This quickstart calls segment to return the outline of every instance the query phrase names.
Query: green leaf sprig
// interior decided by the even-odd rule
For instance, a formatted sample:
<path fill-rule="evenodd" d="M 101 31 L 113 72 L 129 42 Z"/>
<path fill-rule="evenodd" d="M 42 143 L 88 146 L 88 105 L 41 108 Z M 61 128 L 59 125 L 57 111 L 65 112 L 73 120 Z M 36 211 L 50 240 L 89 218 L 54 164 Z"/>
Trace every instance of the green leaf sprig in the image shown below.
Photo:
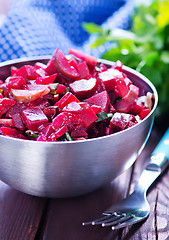
<path fill-rule="evenodd" d="M 160 115 L 165 112 L 169 111 L 169 13 L 169 0 L 155 0 L 148 6 L 141 5 L 136 7 L 132 19 L 132 26 L 130 30 L 114 29 L 105 30 L 101 26 L 91 23 L 84 23 L 84 28 L 91 34 L 95 34 L 97 39 L 92 43 L 91 48 L 95 48 L 108 42 L 114 43 L 111 48 L 102 55 L 102 58 L 109 60 L 114 61 L 120 60 L 123 64 L 137 70 L 150 79 L 155 86 L 158 92 L 159 96 L 159 105 L 157 115 Z"/>

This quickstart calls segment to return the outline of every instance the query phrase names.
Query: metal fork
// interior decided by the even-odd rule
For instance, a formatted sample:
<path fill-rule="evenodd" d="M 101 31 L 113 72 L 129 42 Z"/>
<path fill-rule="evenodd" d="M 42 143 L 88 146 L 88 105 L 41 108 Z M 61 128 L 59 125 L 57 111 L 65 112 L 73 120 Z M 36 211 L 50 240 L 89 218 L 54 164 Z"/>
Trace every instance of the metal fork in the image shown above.
<path fill-rule="evenodd" d="M 157 146 L 153 152 L 150 157 L 150 161 L 149 162 L 143 171 L 140 177 L 137 185 L 133 193 L 129 195 L 129 196 L 118 203 L 113 205 L 109 208 L 96 219 L 88 222 L 83 222 L 82 225 L 101 225 L 102 227 L 111 226 L 112 230 L 120 229 L 139 222 L 147 218 L 150 212 L 150 207 L 146 197 L 147 190 L 157 178 L 166 168 L 169 164 L 169 127 L 168 129 Z"/>

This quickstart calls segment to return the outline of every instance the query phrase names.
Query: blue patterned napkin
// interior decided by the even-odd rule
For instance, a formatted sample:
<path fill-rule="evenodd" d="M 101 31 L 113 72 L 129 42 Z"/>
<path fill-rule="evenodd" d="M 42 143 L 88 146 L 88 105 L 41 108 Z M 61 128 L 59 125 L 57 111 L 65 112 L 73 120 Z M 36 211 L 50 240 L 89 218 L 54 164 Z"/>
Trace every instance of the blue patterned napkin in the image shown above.
<path fill-rule="evenodd" d="M 90 45 L 92 38 L 86 33 L 82 27 L 82 22 L 94 22 L 97 24 L 112 28 L 114 27 L 127 28 L 129 27 L 129 21 L 132 10 L 133 9 L 132 0 L 87 0 L 83 1 L 75 0 L 13 0 L 11 3 L 10 9 L 6 18 L 0 28 L 0 62 L 21 57 L 41 55 L 50 55 L 58 47 L 62 50 L 64 54 L 67 54 L 69 48 L 75 48 L 87 52 L 91 55 Z M 94 54 L 98 56 L 102 50 L 97 49 Z"/>

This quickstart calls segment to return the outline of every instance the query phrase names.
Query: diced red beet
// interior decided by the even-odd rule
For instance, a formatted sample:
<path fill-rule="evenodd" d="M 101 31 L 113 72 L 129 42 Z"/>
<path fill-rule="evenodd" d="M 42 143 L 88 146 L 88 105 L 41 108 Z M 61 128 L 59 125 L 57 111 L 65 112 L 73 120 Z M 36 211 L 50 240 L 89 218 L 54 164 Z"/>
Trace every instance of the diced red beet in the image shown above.
<path fill-rule="evenodd" d="M 6 136 L 10 136 L 11 137 L 25 139 L 25 138 L 21 133 L 21 132 L 14 128 L 8 127 L 1 127 L 0 130 L 2 133 L 2 135 Z"/>
<path fill-rule="evenodd" d="M 91 105 L 91 108 L 95 113 L 96 114 L 102 111 L 101 108 L 101 106 L 93 105 Z M 89 103 L 89 105 L 90 105 L 90 104 Z"/>
<path fill-rule="evenodd" d="M 125 77 L 124 80 L 127 86 L 128 86 L 129 88 L 130 84 L 132 84 L 132 82 L 129 78 Z"/>
<path fill-rule="evenodd" d="M 133 104 L 138 97 L 139 93 L 139 88 L 133 84 L 130 84 L 128 93 L 122 98 L 127 102 L 131 104 Z"/>
<path fill-rule="evenodd" d="M 3 118 L 5 119 L 0 119 L 0 125 L 8 127 L 14 127 L 14 123 L 13 119 L 9 119 Z"/>
<path fill-rule="evenodd" d="M 14 66 L 12 66 L 11 69 L 11 76 L 14 76 L 18 70 L 19 69 Z"/>
<path fill-rule="evenodd" d="M 75 68 L 71 66 L 69 62 L 62 52 L 58 49 L 57 48 L 53 56 L 53 62 L 57 70 L 57 72 L 58 72 L 71 79 L 77 79 L 79 76 L 79 74 Z"/>
<path fill-rule="evenodd" d="M 53 142 L 57 141 L 57 139 L 64 135 L 67 131 L 68 133 L 68 129 L 66 125 L 63 125 L 62 127 L 57 130 L 57 131 L 52 133 L 48 138 L 48 140 Z"/>
<path fill-rule="evenodd" d="M 131 107 L 129 113 L 134 114 L 132 115 L 137 115 L 143 110 L 144 106 L 142 103 L 137 100 L 131 105 Z"/>
<path fill-rule="evenodd" d="M 80 127 L 82 127 L 80 128 L 86 130 L 86 126 L 85 128 L 84 123 L 80 116 L 80 114 L 78 114 L 70 112 L 64 112 L 66 113 L 68 118 L 67 122 L 67 126 L 70 131 L 73 131 L 77 126 Z"/>
<path fill-rule="evenodd" d="M 97 59 L 95 57 L 85 54 L 73 49 L 69 49 L 69 54 L 71 54 L 77 58 L 82 60 L 83 61 L 84 61 L 89 64 L 96 66 L 97 64 Z"/>
<path fill-rule="evenodd" d="M 67 92 L 59 101 L 55 103 L 55 106 L 57 106 L 62 109 L 64 107 L 71 102 L 80 102 L 71 92 Z"/>
<path fill-rule="evenodd" d="M 45 136 L 43 134 L 39 135 L 36 139 L 36 141 L 39 141 L 46 142 L 47 140 L 46 136 Z"/>
<path fill-rule="evenodd" d="M 123 75 L 119 70 L 112 68 L 108 69 L 108 70 L 101 73 L 99 73 L 99 78 L 101 78 L 105 86 L 107 91 L 110 92 L 108 91 L 114 90 L 117 83 L 117 81 L 122 80 L 123 80 Z"/>
<path fill-rule="evenodd" d="M 112 104 L 110 102 L 109 105 L 108 110 L 109 108 L 108 112 L 111 113 L 115 113 L 116 111 L 116 110 Z"/>
<path fill-rule="evenodd" d="M 125 129 L 127 125 L 131 120 L 131 116 L 130 114 L 122 113 L 118 113 L 116 112 L 113 116 L 110 122 L 110 125 L 109 130 L 110 134 L 113 133 L 121 131 Z"/>
<path fill-rule="evenodd" d="M 129 90 L 128 91 L 128 87 L 125 82 L 124 79 L 116 79 L 116 81 L 115 90 L 116 90 L 118 95 L 121 97 L 123 97 L 127 95 Z"/>
<path fill-rule="evenodd" d="M 78 63 L 76 59 L 72 58 L 73 59 L 69 60 L 69 64 L 75 68 L 77 71 L 78 67 Z"/>
<path fill-rule="evenodd" d="M 131 104 L 127 102 L 123 99 L 121 99 L 117 101 L 112 105 L 115 107 L 116 111 L 122 113 L 123 112 L 124 113 L 128 113 L 129 112 L 131 108 Z"/>
<path fill-rule="evenodd" d="M 106 68 L 105 64 L 101 63 L 99 67 L 99 71 L 100 73 L 106 71 L 107 70 L 107 66 Z"/>
<path fill-rule="evenodd" d="M 30 65 L 24 65 L 24 66 L 17 70 L 15 74 L 17 75 L 15 76 L 21 76 L 25 79 L 29 80 L 36 79 L 38 76 L 34 67 Z"/>
<path fill-rule="evenodd" d="M 97 105 L 101 107 L 101 111 L 104 111 L 108 113 L 108 109 L 110 101 L 109 96 L 107 92 L 108 91 L 104 91 L 102 92 L 97 94 L 87 99 L 86 98 L 86 102 L 91 106 L 92 105 Z"/>
<path fill-rule="evenodd" d="M 20 113 L 15 113 L 12 117 L 14 125 L 14 127 L 22 131 L 25 129 L 25 125 L 23 123 L 22 118 Z"/>
<path fill-rule="evenodd" d="M 120 70 L 118 71 L 122 72 L 123 63 L 121 61 L 117 60 L 115 63 L 114 67 L 113 65 L 114 69 Z"/>
<path fill-rule="evenodd" d="M 85 137 L 85 139 L 88 135 L 84 129 L 80 129 L 76 128 L 75 130 L 71 131 L 71 136 L 74 140 L 74 138 Z"/>
<path fill-rule="evenodd" d="M 77 98 L 82 99 L 90 97 L 95 91 L 97 88 L 97 79 L 93 78 L 91 78 L 88 80 L 85 79 L 79 80 L 69 84 L 69 86 Z"/>
<path fill-rule="evenodd" d="M 105 86 L 103 82 L 100 78 L 97 77 L 96 80 L 97 78 L 97 85 L 96 92 L 93 94 L 99 93 L 106 90 Z"/>
<path fill-rule="evenodd" d="M 151 111 L 148 109 L 144 109 L 139 113 L 139 117 L 142 119 L 144 119 Z"/>
<path fill-rule="evenodd" d="M 55 105 L 56 101 L 57 103 L 59 99 L 59 94 L 55 94 L 54 93 L 53 98 L 52 100 Z"/>
<path fill-rule="evenodd" d="M 36 73 L 37 73 L 39 77 L 43 77 L 48 76 L 50 75 L 45 71 L 45 69 L 39 67 L 39 68 L 36 69 Z"/>
<path fill-rule="evenodd" d="M 113 90 L 108 93 L 109 95 L 110 100 L 111 104 L 115 104 L 114 103 L 118 96 L 117 92 L 114 90 Z"/>
<path fill-rule="evenodd" d="M 49 93 L 50 92 L 50 88 L 49 90 L 48 86 L 44 85 L 29 85 L 29 88 L 27 84 L 28 91 L 27 89 L 25 90 L 15 89 L 11 89 L 11 94 L 16 102 L 22 103 L 27 102 L 31 102 Z"/>
<path fill-rule="evenodd" d="M 47 98 L 46 98 L 42 96 L 42 97 L 39 98 L 29 103 L 29 106 L 32 107 L 39 106 L 42 110 L 50 106 L 50 105 Z"/>
<path fill-rule="evenodd" d="M 79 103 L 75 102 L 72 102 L 68 104 L 63 108 L 63 111 L 67 112 L 78 113 L 79 113 L 83 110 Z"/>
<path fill-rule="evenodd" d="M 132 126 L 136 125 L 136 122 L 133 122 L 131 121 L 127 124 L 126 128 L 132 127 Z"/>
<path fill-rule="evenodd" d="M 40 62 L 36 62 L 34 66 L 35 70 L 40 69 L 41 69 L 45 70 L 47 66 L 44 64 Z"/>
<path fill-rule="evenodd" d="M 43 111 L 45 115 L 46 115 L 49 120 L 53 120 L 52 119 L 56 112 L 56 110 L 53 106 L 53 108 L 48 107 L 50 108 L 45 108 Z"/>
<path fill-rule="evenodd" d="M 83 79 L 86 78 L 86 79 L 90 78 L 90 74 L 89 69 L 86 63 L 87 62 L 82 62 L 78 64 L 77 69 L 78 72 L 80 76 L 79 75 L 79 79 Z"/>
<path fill-rule="evenodd" d="M 56 94 L 61 94 L 65 93 L 66 89 L 66 86 L 62 84 L 59 84 L 56 91 Z"/>
<path fill-rule="evenodd" d="M 47 85 L 53 83 L 55 81 L 57 74 L 56 72 L 55 74 L 48 76 L 40 77 L 36 78 L 36 84 L 40 84 Z"/>
<path fill-rule="evenodd" d="M 52 58 L 48 61 L 45 71 L 46 69 L 46 72 L 50 75 L 57 73 L 57 70 L 55 64 L 53 63 L 53 59 Z"/>
<path fill-rule="evenodd" d="M 8 118 L 11 118 L 14 114 L 18 113 L 22 113 L 22 111 L 28 107 L 29 105 L 30 107 L 30 103 L 20 103 L 16 102 L 16 104 L 9 109 L 6 114 L 7 119 Z"/>
<path fill-rule="evenodd" d="M 52 124 L 50 124 L 47 126 L 41 131 L 43 135 L 47 138 L 49 137 L 47 136 L 49 136 L 55 131 Z"/>
<path fill-rule="evenodd" d="M 105 121 L 100 121 L 102 122 L 98 122 L 96 126 L 95 126 L 98 131 L 97 137 L 105 136 L 106 134 L 106 125 Z"/>
<path fill-rule="evenodd" d="M 0 101 L 0 117 L 4 114 L 11 108 L 15 105 L 16 102 L 15 101 L 8 98 L 1 98 Z"/>
<path fill-rule="evenodd" d="M 60 129 L 63 125 L 67 125 L 68 120 L 69 122 L 68 115 L 64 112 L 63 112 L 59 114 L 52 120 L 52 126 L 55 130 L 56 131 Z"/>
<path fill-rule="evenodd" d="M 6 87 L 3 93 L 6 98 L 10 98 L 10 91 L 11 89 L 7 87 Z"/>
<path fill-rule="evenodd" d="M 16 76 L 18 77 L 10 77 L 6 79 L 6 85 L 8 88 L 19 89 L 24 89 L 24 87 L 26 84 L 26 83 L 25 79 L 21 76 Z"/>
<path fill-rule="evenodd" d="M 103 82 L 104 83 L 105 87 L 108 92 L 111 91 L 115 89 L 116 81 L 117 74 L 121 76 L 121 73 L 117 70 L 111 68 L 111 69 L 106 70 L 108 71 L 104 71 L 100 73 L 99 72 L 99 77 Z"/>
<path fill-rule="evenodd" d="M 91 108 L 88 103 L 79 103 L 83 110 L 79 113 L 79 115 L 83 122 L 85 127 L 88 128 L 98 119 L 95 113 Z"/>
<path fill-rule="evenodd" d="M 48 122 L 48 118 L 46 116 L 40 108 L 41 107 L 30 107 L 22 111 L 22 117 L 24 122 L 26 126 L 29 130 L 37 130 L 39 125 L 40 126 L 43 123 Z"/>

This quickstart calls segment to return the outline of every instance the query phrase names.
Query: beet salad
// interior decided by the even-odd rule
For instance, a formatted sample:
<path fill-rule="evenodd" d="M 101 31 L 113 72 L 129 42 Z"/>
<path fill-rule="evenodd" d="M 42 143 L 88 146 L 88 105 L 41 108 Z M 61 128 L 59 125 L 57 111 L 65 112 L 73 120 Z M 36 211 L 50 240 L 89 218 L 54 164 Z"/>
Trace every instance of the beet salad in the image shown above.
<path fill-rule="evenodd" d="M 143 120 L 150 112 L 152 108 L 153 94 L 147 91 L 144 96 L 140 96 L 139 89 L 122 71 L 122 64 L 119 60 L 111 66 L 105 65 L 92 56 L 84 54 L 72 49 L 68 50 L 70 55 L 66 56 L 57 48 L 53 55 L 46 65 L 40 62 L 36 62 L 34 66 L 30 65 L 25 65 L 20 68 L 11 67 L 11 74 L 4 82 L 0 80 L 0 134 L 6 136 L 37 141 L 46 141 L 50 142 L 61 141 L 69 141 L 84 140 L 104 136 L 118 132 L 133 126 Z"/>

